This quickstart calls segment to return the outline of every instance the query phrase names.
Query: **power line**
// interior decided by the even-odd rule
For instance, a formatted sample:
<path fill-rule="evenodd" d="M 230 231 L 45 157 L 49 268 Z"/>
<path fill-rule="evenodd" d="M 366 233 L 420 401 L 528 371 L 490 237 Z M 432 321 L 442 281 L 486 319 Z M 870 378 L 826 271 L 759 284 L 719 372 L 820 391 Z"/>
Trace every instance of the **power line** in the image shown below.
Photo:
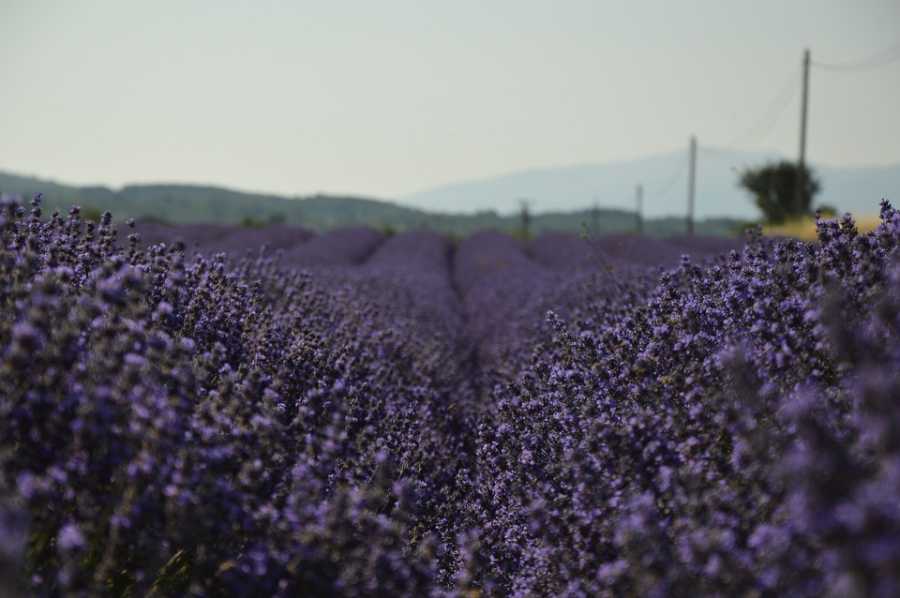
<path fill-rule="evenodd" d="M 646 199 L 661 199 L 667 196 L 678 182 L 683 180 L 689 166 L 680 160 L 677 166 L 669 176 L 662 180 L 661 184 L 647 188 L 639 185 L 637 192 L 637 217 L 639 221 L 639 231 L 643 231 L 643 213 Z"/>
<path fill-rule="evenodd" d="M 781 119 L 787 108 L 795 99 L 800 88 L 796 83 L 798 70 L 794 69 L 789 74 L 777 93 L 770 102 L 762 116 L 741 134 L 728 143 L 725 147 L 739 147 L 748 143 L 760 141 L 766 138 Z M 825 70 L 843 71 L 862 70 L 884 66 L 900 60 L 900 42 L 893 45 L 862 60 L 850 63 L 825 63 L 811 60 L 811 65 Z"/>
<path fill-rule="evenodd" d="M 648 195 L 660 197 L 668 193 L 673 188 L 674 184 L 680 180 L 686 169 L 684 164 L 680 163 L 677 168 L 669 177 L 668 176 L 660 186 L 653 190 Z"/>
<path fill-rule="evenodd" d="M 900 41 L 893 45 L 860 61 L 849 63 L 825 63 L 811 60 L 809 48 L 805 50 L 802 73 L 802 84 L 803 98 L 801 104 L 801 121 L 799 167 L 801 171 L 805 168 L 807 112 L 809 85 L 809 72 L 811 65 L 823 70 L 850 71 L 872 69 L 888 65 L 900 60 Z M 793 69 L 761 117 L 741 135 L 734 138 L 726 147 L 734 147 L 759 138 L 761 133 L 766 137 L 778 122 L 786 109 L 796 96 L 798 89 L 796 82 L 797 70 Z M 693 215 L 695 195 L 695 174 L 697 151 L 696 139 L 692 136 L 690 147 L 690 163 L 688 183 L 688 196 L 687 229 L 689 235 L 693 233 Z M 685 170 L 684 165 L 680 165 L 663 184 L 647 195 L 660 197 L 669 192 L 674 184 L 681 178 Z M 706 152 L 712 148 L 700 148 Z M 637 217 L 640 218 L 640 206 Z"/>
<path fill-rule="evenodd" d="M 900 41 L 891 46 L 864 59 L 855 62 L 841 63 L 825 63 L 813 60 L 812 65 L 823 70 L 842 71 L 849 71 L 866 70 L 885 66 L 900 60 Z"/>
<path fill-rule="evenodd" d="M 756 121 L 740 135 L 735 138 L 725 146 L 731 148 L 740 146 L 753 141 L 758 141 L 766 138 L 774 127 L 779 121 L 787 108 L 796 96 L 798 89 L 796 82 L 798 70 L 794 69 L 789 74 L 776 95 L 772 99 L 760 118 Z"/>

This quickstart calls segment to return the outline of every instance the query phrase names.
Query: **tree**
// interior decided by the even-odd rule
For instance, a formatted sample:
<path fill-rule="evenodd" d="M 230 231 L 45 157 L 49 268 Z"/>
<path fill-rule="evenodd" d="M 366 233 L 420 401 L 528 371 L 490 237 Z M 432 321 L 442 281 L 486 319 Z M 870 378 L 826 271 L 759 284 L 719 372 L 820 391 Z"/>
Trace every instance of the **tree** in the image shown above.
<path fill-rule="evenodd" d="M 804 167 L 801 173 L 800 167 L 794 162 L 784 160 L 779 162 L 767 164 L 761 167 L 742 171 L 739 185 L 754 195 L 756 204 L 763 213 L 768 222 L 777 224 L 791 218 L 811 214 L 813 196 L 821 190 L 820 182 L 810 168 Z M 798 178 L 800 185 L 798 194 Z"/>

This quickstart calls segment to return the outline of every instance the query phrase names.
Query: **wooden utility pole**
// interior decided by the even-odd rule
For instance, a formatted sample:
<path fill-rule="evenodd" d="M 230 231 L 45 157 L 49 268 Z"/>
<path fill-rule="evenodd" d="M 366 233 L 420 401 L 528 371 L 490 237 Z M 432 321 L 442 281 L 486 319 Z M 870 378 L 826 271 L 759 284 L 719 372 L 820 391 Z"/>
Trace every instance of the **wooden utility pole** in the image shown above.
<path fill-rule="evenodd" d="M 795 201 L 798 208 L 803 204 L 804 182 L 805 179 L 806 161 L 807 126 L 809 91 L 810 53 L 808 47 L 804 52 L 803 60 L 802 91 L 800 121 L 799 155 L 798 164 L 799 166 L 795 186 Z"/>
<path fill-rule="evenodd" d="M 520 207 L 521 229 L 523 238 L 527 240 L 530 236 L 530 225 L 531 221 L 530 212 L 530 202 L 526 199 L 520 199 Z"/>
<path fill-rule="evenodd" d="M 643 203 L 643 188 L 641 184 L 636 185 L 636 229 L 638 234 L 642 234 L 643 230 L 642 203 Z"/>
<path fill-rule="evenodd" d="M 690 139 L 689 160 L 688 185 L 688 200 L 686 226 L 688 235 L 691 236 L 694 234 L 694 214 L 695 192 L 695 178 L 696 166 L 697 148 L 696 137 L 692 135 Z"/>

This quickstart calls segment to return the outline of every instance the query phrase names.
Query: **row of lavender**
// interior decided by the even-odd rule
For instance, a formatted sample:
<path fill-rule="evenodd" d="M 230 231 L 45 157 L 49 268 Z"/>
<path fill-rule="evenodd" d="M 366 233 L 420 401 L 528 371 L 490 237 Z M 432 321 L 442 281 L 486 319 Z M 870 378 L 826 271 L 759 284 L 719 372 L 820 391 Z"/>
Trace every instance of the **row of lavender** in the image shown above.
<path fill-rule="evenodd" d="M 362 229 L 298 240 L 289 233 L 267 237 L 283 253 L 230 264 L 221 257 L 187 257 L 176 247 L 117 242 L 108 217 L 97 226 L 7 204 L 0 222 L 0 539 L 0 576 L 38 594 L 423 595 L 736 595 L 890 595 L 896 592 L 900 545 L 900 420 L 897 409 L 900 215 L 885 206 L 880 230 L 856 236 L 850 222 L 822 225 L 820 245 L 758 240 L 710 263 L 677 262 L 680 252 L 709 256 L 736 246 L 719 240 L 608 238 L 591 242 L 548 235 L 525 248 L 508 237 L 485 232 L 454 246 L 434 233 L 382 236 Z M 200 245 L 206 255 L 230 245 L 213 234 Z"/>
<path fill-rule="evenodd" d="M 571 283 L 555 296 L 563 315 L 549 313 L 545 333 L 532 336 L 532 359 L 512 363 L 519 366 L 507 383 L 497 385 L 479 423 L 476 495 L 470 501 L 475 532 L 470 537 L 471 583 L 491 595 L 647 596 L 900 596 L 900 213 L 883 202 L 880 228 L 868 235 L 858 234 L 851 219 L 819 222 L 819 244 L 752 238 L 745 248 L 700 265 L 687 258 L 658 278 L 615 274 L 616 267 Z"/>
<path fill-rule="evenodd" d="M 377 264 L 342 275 L 339 265 L 318 276 L 279 268 L 264 257 L 228 266 L 223 257 L 187 259 L 180 248 L 157 245 L 143 250 L 134 234 L 121 249 L 108 214 L 99 225 L 82 222 L 76 209 L 66 218 L 43 219 L 37 201 L 30 210 L 7 202 L 0 217 L 0 426 L 2 581 L 15 580 L 23 593 L 85 595 L 320 595 L 372 593 L 418 594 L 451 581 L 447 573 L 455 569 L 454 543 L 471 456 L 468 410 L 453 378 L 454 338 L 435 324 L 453 316 L 424 318 L 425 308 L 441 310 L 440 301 L 424 306 L 407 279 L 447 267 L 437 239 L 424 239 L 438 250 L 418 253 L 415 265 L 392 273 L 390 264 Z M 435 283 L 428 291 L 453 293 Z"/>

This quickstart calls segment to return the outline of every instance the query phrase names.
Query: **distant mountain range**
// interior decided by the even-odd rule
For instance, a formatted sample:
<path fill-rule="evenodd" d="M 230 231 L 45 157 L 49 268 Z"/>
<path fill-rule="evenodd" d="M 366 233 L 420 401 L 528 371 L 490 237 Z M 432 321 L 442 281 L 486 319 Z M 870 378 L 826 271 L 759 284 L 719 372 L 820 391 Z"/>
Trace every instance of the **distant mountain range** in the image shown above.
<path fill-rule="evenodd" d="M 118 190 L 102 187 L 79 187 L 31 177 L 0 172 L 0 192 L 27 195 L 44 192 L 48 209 L 66 209 L 74 203 L 98 213 L 109 209 L 118 219 L 130 217 L 176 223 L 206 222 L 257 225 L 278 221 L 317 230 L 363 225 L 396 230 L 430 228 L 464 236 L 480 229 L 515 231 L 521 228 L 520 201 L 526 200 L 531 207 L 530 231 L 559 230 L 592 230 L 603 233 L 635 230 L 634 197 L 637 182 L 644 186 L 645 233 L 663 236 L 683 233 L 686 198 L 686 152 L 671 152 L 628 161 L 537 169 L 447 185 L 400 197 L 395 202 L 363 197 L 319 195 L 296 197 L 238 191 L 214 186 L 174 184 L 128 185 Z M 731 234 L 744 221 L 755 220 L 760 216 L 748 194 L 736 185 L 742 170 L 781 158 L 777 154 L 745 152 L 701 147 L 698 158 L 696 203 L 697 231 L 708 234 Z M 813 165 L 824 187 L 815 202 L 859 215 L 876 214 L 880 199 L 886 198 L 900 204 L 900 165 L 872 167 L 843 168 Z"/>
<path fill-rule="evenodd" d="M 628 161 L 527 170 L 504 175 L 450 184 L 400 197 L 399 202 L 425 209 L 449 212 L 472 212 L 490 206 L 501 213 L 512 213 L 519 208 L 519 199 L 527 199 L 536 213 L 550 209 L 558 211 L 584 210 L 595 203 L 604 208 L 634 209 L 635 186 L 640 182 L 644 188 L 644 212 L 647 217 L 681 216 L 685 213 L 687 181 L 687 150 L 660 154 Z M 696 214 L 698 218 L 716 218 L 758 219 L 760 215 L 748 194 L 737 186 L 740 171 L 784 157 L 774 153 L 745 152 L 700 146 L 698 153 L 696 188 Z M 834 167 L 812 163 L 822 182 L 822 191 L 816 198 L 816 204 L 827 204 L 855 214 L 875 214 L 883 197 L 900 203 L 900 164 L 874 167 Z"/>
<path fill-rule="evenodd" d="M 84 214 L 96 218 L 104 211 L 111 211 L 117 220 L 131 218 L 170 223 L 197 223 L 202 222 L 258 226 L 270 223 L 282 223 L 318 230 L 357 226 L 364 226 L 397 231 L 420 228 L 427 228 L 462 236 L 484 228 L 512 232 L 522 231 L 519 214 L 502 215 L 492 210 L 467 214 L 432 212 L 369 198 L 319 195 L 304 197 L 289 197 L 270 194 L 244 192 L 220 187 L 195 185 L 128 185 L 119 190 L 102 187 L 78 187 L 40 179 L 0 172 L 0 193 L 20 195 L 27 199 L 35 193 L 43 193 L 46 211 L 57 210 L 64 211 L 73 205 L 81 206 Z M 530 215 L 529 232 L 536 233 L 552 230 L 586 232 L 601 234 L 634 231 L 636 226 L 635 214 L 626 209 L 603 209 L 547 211 Z M 657 236 L 679 235 L 685 231 L 684 217 L 648 219 L 644 224 L 644 233 Z M 732 235 L 741 225 L 741 221 L 725 218 L 698 221 L 695 228 L 700 235 Z"/>

